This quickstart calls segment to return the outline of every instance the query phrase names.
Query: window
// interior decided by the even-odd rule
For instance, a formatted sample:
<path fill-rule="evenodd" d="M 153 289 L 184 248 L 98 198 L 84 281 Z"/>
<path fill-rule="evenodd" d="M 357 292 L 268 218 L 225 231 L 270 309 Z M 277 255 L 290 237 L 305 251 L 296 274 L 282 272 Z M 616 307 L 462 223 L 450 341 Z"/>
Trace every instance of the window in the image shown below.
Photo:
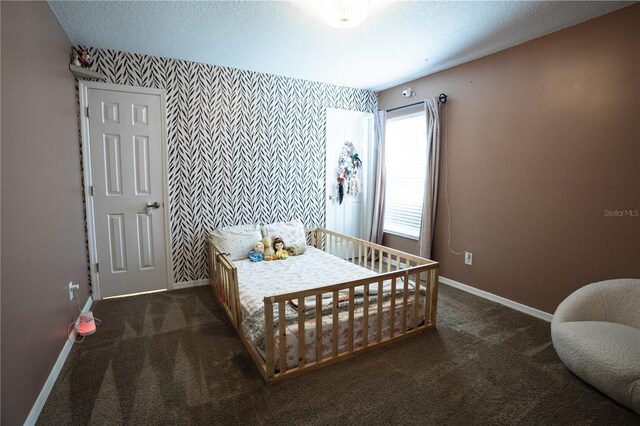
<path fill-rule="evenodd" d="M 386 172 L 384 232 L 418 240 L 420 230 L 426 174 L 426 118 L 423 112 L 387 119 L 386 134 Z"/>

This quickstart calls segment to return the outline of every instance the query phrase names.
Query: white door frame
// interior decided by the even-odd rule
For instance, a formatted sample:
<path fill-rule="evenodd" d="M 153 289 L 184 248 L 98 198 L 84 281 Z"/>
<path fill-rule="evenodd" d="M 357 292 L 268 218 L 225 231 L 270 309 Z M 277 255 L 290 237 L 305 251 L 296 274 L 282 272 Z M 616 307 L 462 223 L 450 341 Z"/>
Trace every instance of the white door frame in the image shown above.
<path fill-rule="evenodd" d="M 170 237 L 170 202 L 168 190 L 168 153 L 166 115 L 166 91 L 162 89 L 148 88 L 78 80 L 80 115 L 80 126 L 82 146 L 82 163 L 84 170 L 83 176 L 87 234 L 89 249 L 89 265 L 93 296 L 94 300 L 101 299 L 99 276 L 96 270 L 97 256 L 94 205 L 90 189 L 92 185 L 91 156 L 89 140 L 89 118 L 86 113 L 88 105 L 88 89 L 98 89 L 160 96 L 161 147 L 163 163 L 161 168 L 162 172 L 164 205 L 166 206 L 165 213 L 165 233 L 166 273 L 168 289 L 173 289 L 175 285 L 173 277 L 173 260 L 171 256 Z"/>

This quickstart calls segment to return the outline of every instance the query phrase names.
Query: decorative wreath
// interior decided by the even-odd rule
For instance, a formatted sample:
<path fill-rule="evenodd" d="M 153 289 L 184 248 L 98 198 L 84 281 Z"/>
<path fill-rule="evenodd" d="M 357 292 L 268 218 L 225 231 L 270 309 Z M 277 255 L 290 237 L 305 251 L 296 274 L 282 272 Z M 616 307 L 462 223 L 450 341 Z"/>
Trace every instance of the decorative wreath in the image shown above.
<path fill-rule="evenodd" d="M 348 141 L 345 141 L 342 151 L 339 155 L 337 173 L 339 205 L 342 203 L 345 193 L 349 195 L 356 196 L 361 192 L 361 182 L 358 175 L 359 170 L 362 166 L 362 162 L 353 143 Z"/>

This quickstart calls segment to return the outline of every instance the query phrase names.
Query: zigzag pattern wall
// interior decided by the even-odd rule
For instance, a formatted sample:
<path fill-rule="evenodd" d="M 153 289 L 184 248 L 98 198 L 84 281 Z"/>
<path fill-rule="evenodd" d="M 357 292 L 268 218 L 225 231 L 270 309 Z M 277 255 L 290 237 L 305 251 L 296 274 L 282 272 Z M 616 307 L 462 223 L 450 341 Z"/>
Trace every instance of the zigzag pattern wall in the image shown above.
<path fill-rule="evenodd" d="M 179 60 L 101 49 L 89 48 L 95 68 L 106 75 L 108 83 L 167 89 L 167 115 L 171 241 L 175 283 L 207 278 L 206 234 L 217 227 L 256 222 L 266 223 L 300 217 L 307 226 L 321 226 L 325 224 L 324 193 L 325 136 L 326 108 L 373 112 L 377 109 L 377 94 L 373 92 L 278 76 Z"/>

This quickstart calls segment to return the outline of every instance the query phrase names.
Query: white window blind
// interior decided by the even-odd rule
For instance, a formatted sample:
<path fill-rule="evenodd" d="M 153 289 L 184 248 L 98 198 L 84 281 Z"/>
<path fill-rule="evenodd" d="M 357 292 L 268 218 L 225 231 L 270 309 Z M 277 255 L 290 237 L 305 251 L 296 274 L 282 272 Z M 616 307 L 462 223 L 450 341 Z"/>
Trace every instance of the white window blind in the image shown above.
<path fill-rule="evenodd" d="M 386 133 L 386 174 L 384 232 L 415 239 L 419 237 L 426 172 L 426 120 L 424 111 L 387 120 Z"/>

